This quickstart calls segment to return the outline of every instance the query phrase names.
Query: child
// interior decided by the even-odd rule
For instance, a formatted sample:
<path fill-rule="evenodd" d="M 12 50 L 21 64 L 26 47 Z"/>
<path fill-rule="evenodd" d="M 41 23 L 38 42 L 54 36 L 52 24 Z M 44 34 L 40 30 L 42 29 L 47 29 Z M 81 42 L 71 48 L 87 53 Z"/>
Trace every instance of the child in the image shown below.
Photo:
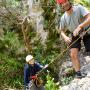
<path fill-rule="evenodd" d="M 37 87 L 38 86 L 34 83 L 36 82 L 32 82 L 36 79 L 37 79 L 37 75 L 36 77 L 37 72 L 38 72 L 44 67 L 38 63 L 34 61 L 34 57 L 31 55 L 27 55 L 26 58 L 26 63 L 24 67 L 24 78 L 25 90 L 45 90 L 43 86 Z"/>

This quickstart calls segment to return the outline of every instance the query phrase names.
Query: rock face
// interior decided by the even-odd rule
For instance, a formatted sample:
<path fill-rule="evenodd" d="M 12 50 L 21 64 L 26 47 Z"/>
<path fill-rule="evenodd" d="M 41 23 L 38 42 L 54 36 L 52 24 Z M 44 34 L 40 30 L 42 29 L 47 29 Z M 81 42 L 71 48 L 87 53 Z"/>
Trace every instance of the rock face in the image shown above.
<path fill-rule="evenodd" d="M 86 78 L 82 78 L 81 80 L 79 79 L 74 80 L 76 79 L 74 79 L 69 85 L 62 87 L 62 90 L 90 90 L 90 78 L 88 77 L 84 77 Z"/>
<path fill-rule="evenodd" d="M 29 7 L 28 14 L 31 18 L 32 19 L 32 23 L 34 23 L 34 28 L 37 33 L 37 38 L 38 36 L 41 40 L 41 43 L 44 45 L 46 41 L 48 34 L 49 33 L 45 31 L 43 26 L 44 22 L 44 19 L 42 15 L 44 11 L 43 10 L 41 7 L 40 2 L 40 0 L 26 0 L 29 2 L 27 2 Z"/>
<path fill-rule="evenodd" d="M 74 79 L 73 82 L 72 80 L 70 84 L 62 87 L 62 90 L 90 90 L 90 56 L 82 56 L 85 58 L 81 59 L 81 72 L 85 74 L 87 74 L 85 78 L 79 79 Z"/>

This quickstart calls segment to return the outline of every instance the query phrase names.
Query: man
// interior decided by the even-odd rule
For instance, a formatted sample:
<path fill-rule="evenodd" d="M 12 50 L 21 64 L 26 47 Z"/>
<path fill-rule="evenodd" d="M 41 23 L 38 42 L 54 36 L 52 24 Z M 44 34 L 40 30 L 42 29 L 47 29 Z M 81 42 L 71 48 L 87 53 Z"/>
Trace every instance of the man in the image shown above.
<path fill-rule="evenodd" d="M 31 55 L 27 55 L 26 58 L 26 63 L 24 69 L 24 78 L 25 90 L 44 90 L 44 87 L 42 85 L 38 87 L 36 84 L 37 74 L 36 76 L 37 72 L 38 72 L 43 68 L 45 68 L 43 66 L 38 63 L 34 61 L 34 57 Z"/>
<path fill-rule="evenodd" d="M 73 45 L 70 47 L 70 54 L 71 60 L 73 64 L 73 68 L 75 69 L 77 78 L 82 78 L 82 76 L 80 70 L 80 64 L 78 54 L 81 47 L 81 43 L 79 42 L 81 42 L 81 38 L 73 44 L 74 41 L 77 40 L 78 36 L 79 38 L 79 32 L 83 31 L 81 30 L 87 30 L 84 28 L 89 27 L 90 23 L 90 12 L 84 7 L 80 5 L 75 5 L 77 6 L 72 5 L 69 0 L 57 0 L 57 2 L 65 12 L 61 18 L 60 25 L 60 30 L 59 28 L 62 38 L 63 36 L 64 41 L 69 45 Z M 83 40 L 85 47 L 85 48 L 87 52 L 90 51 L 90 34 L 87 33 L 84 37 L 83 35 Z M 70 31 L 72 35 L 72 37 L 68 37 L 65 32 L 66 29 Z"/>

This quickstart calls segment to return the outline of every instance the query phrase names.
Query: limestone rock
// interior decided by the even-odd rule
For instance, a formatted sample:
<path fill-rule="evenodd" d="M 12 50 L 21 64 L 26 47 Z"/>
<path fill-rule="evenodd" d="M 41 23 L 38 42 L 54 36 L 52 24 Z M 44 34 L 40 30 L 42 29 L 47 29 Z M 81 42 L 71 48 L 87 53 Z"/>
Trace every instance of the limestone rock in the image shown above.
<path fill-rule="evenodd" d="M 85 63 L 81 64 L 83 65 L 81 68 L 81 72 L 87 74 L 85 78 L 79 79 L 75 79 L 68 85 L 62 87 L 62 90 L 90 90 L 90 56 L 84 56 L 86 57 L 83 56 L 85 60 L 84 62 L 83 58 L 82 61 Z"/>
<path fill-rule="evenodd" d="M 90 78 L 86 78 L 88 77 L 81 79 L 74 79 L 69 85 L 62 87 L 62 90 L 90 90 Z"/>

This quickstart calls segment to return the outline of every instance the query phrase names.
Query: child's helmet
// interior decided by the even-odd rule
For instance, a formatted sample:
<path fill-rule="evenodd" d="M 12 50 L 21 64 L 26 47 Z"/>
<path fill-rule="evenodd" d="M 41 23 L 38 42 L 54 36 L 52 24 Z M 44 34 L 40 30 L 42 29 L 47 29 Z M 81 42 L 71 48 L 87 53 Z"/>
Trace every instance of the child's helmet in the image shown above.
<path fill-rule="evenodd" d="M 27 55 L 26 58 L 26 62 L 28 62 L 33 59 L 33 56 L 31 55 Z"/>

